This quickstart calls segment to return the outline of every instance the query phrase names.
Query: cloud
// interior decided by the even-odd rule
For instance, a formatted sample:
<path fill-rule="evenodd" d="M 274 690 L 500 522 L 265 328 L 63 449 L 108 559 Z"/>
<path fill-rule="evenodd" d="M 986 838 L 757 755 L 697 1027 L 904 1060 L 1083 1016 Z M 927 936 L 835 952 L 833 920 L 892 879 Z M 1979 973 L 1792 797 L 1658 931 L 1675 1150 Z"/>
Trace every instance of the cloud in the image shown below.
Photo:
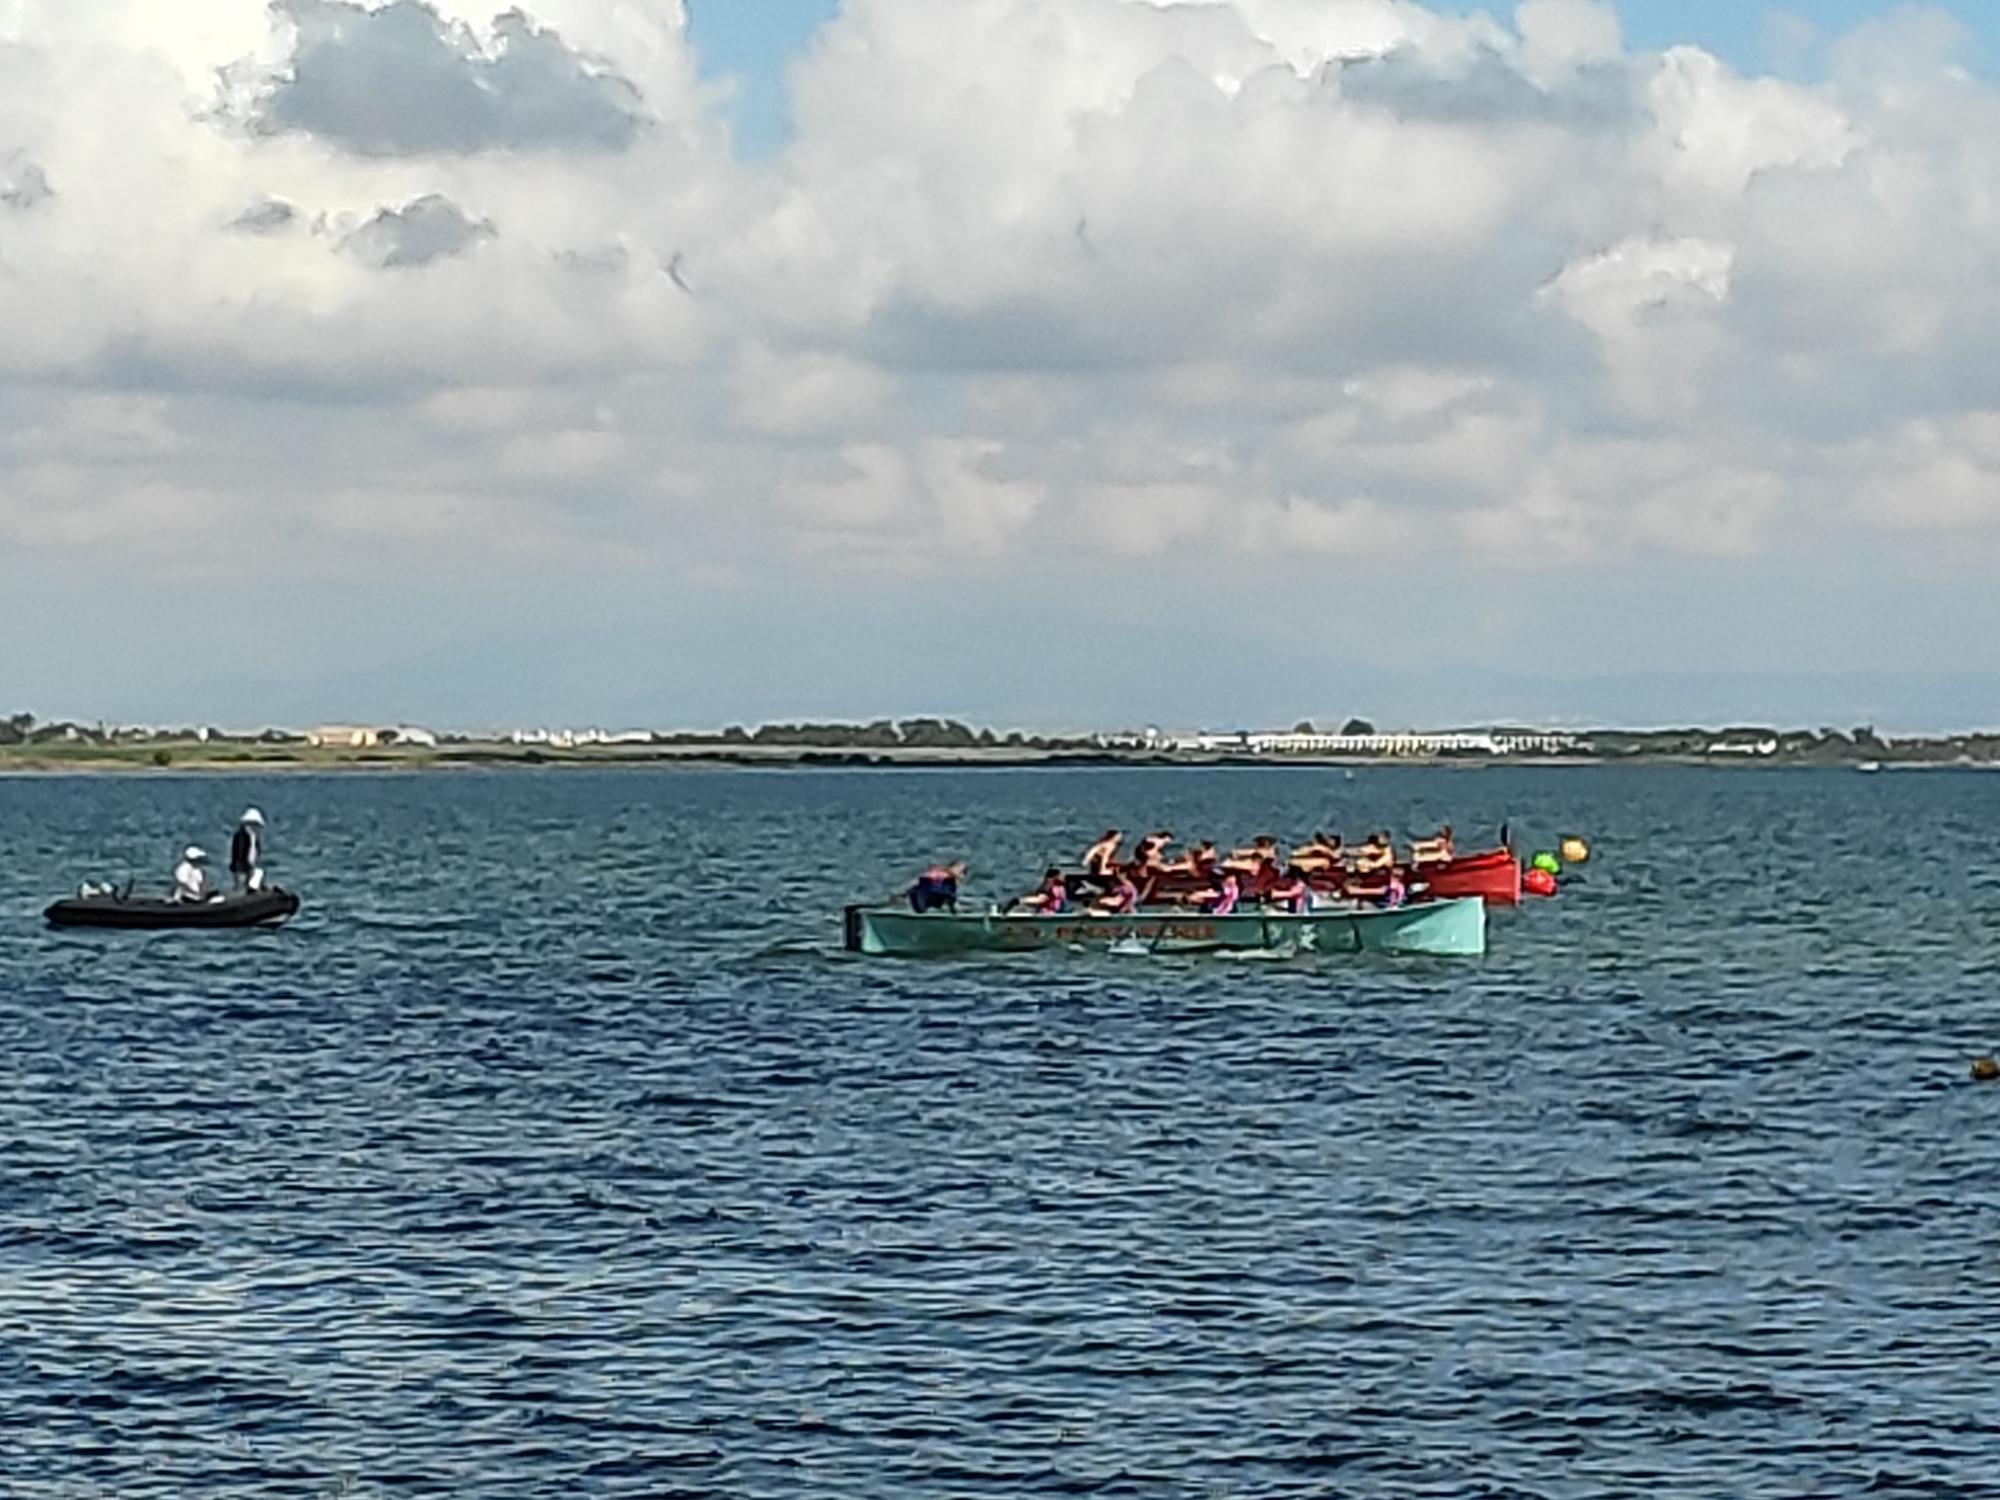
<path fill-rule="evenodd" d="M 1384 108 L 1400 118 L 1498 126 L 1537 126 L 1620 131 L 1643 121 L 1636 65 L 1615 57 L 1567 70 L 1543 83 L 1523 72 L 1520 60 L 1492 49 L 1479 49 L 1461 57 L 1436 58 L 1410 47 L 1381 56 L 1346 60 L 1333 76 L 1343 99 Z"/>
<path fill-rule="evenodd" d="M 1223 565 L 1304 578 L 1339 562 L 1417 555 L 1473 570 L 1682 559 L 1780 560 L 1838 544 L 1941 548 L 1999 527 L 1985 430 L 2000 382 L 2000 94 L 1955 68 L 1952 35 L 1918 16 L 1890 23 L 1818 85 L 1741 74 L 1698 48 L 1632 49 L 1604 3 L 1534 0 L 1505 23 L 1396 0 L 851 0 L 793 69 L 797 140 L 770 160 L 738 161 L 701 90 L 677 6 L 554 0 L 495 18 L 479 0 L 227 0 L 34 8 L 0 4 L 0 377 L 11 390 L 147 402 L 145 431 L 191 435 L 164 449 L 65 401 L 0 401 L 0 483 L 16 548 L 113 553 L 150 510 L 211 549 L 242 524 L 241 477 L 285 474 L 262 545 L 273 569 L 332 567 L 322 543 L 423 560 L 496 525 L 567 557 L 641 559 L 677 578 L 905 572 L 1032 582 L 1107 556 L 1132 560 L 1134 582 Z"/>
<path fill-rule="evenodd" d="M 497 232 L 490 222 L 469 217 L 456 204 L 440 194 L 427 194 L 398 209 L 384 208 L 341 240 L 341 248 L 366 264 L 383 269 L 418 267 L 463 254 L 481 240 L 493 238 Z"/>
<path fill-rule="evenodd" d="M 296 206 L 281 199 L 266 197 L 251 204 L 229 222 L 231 228 L 254 235 L 266 235 L 279 233 L 291 227 L 300 218 Z"/>
<path fill-rule="evenodd" d="M 25 212 L 34 209 L 53 199 L 56 195 L 43 168 L 34 162 L 23 160 L 11 162 L 0 160 L 0 209 Z"/>
<path fill-rule="evenodd" d="M 394 0 L 373 9 L 352 0 L 274 0 L 274 9 L 297 33 L 289 63 L 256 100 L 250 121 L 263 132 L 303 131 L 364 155 L 554 150 L 619 151 L 630 146 L 647 120 L 639 89 L 618 73 L 572 52 L 557 32 L 538 26 L 518 9 L 494 17 L 490 45 L 422 0 Z"/>

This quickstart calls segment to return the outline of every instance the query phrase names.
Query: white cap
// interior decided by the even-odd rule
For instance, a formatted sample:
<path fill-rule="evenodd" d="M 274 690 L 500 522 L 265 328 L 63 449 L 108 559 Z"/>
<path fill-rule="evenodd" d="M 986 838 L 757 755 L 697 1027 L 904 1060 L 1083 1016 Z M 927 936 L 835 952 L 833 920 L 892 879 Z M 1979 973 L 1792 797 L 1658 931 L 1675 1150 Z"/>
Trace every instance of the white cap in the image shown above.
<path fill-rule="evenodd" d="M 208 857 L 206 851 L 200 847 L 190 845 L 184 851 L 184 859 L 194 863 L 204 860 Z"/>
<path fill-rule="evenodd" d="M 245 812 L 240 820 L 241 824 L 262 826 L 265 821 L 264 817 L 258 809 L 252 807 Z"/>

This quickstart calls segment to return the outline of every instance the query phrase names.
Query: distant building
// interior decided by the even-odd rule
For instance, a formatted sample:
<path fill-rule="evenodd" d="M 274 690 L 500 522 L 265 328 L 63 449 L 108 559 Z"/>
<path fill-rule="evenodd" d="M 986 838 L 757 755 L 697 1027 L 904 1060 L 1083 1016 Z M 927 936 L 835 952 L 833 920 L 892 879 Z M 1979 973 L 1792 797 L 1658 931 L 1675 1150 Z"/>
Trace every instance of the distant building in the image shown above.
<path fill-rule="evenodd" d="M 308 745 L 320 748 L 367 749 L 396 745 L 429 748 L 436 748 L 440 742 L 437 733 L 421 727 L 406 725 L 387 726 L 329 725 L 310 730 L 305 737 Z"/>
<path fill-rule="evenodd" d="M 376 748 L 381 742 L 381 730 L 372 727 L 340 725 L 327 725 L 308 731 L 307 744 L 317 748 Z"/>
<path fill-rule="evenodd" d="M 1453 755 L 1565 754 L 1587 748 L 1577 735 L 1540 731 L 1406 731 L 1391 733 L 1345 734 L 1310 732 L 1203 732 L 1179 743 L 1181 748 L 1206 752 L 1245 752 L 1260 755 L 1326 755 L 1395 758 L 1424 758 Z"/>
<path fill-rule="evenodd" d="M 1098 733 L 1090 737 L 1091 743 L 1102 749 L 1125 751 L 1150 751 L 1159 747 L 1159 734 L 1157 730 L 1149 729 L 1143 732 L 1129 730 L 1109 733 Z"/>
<path fill-rule="evenodd" d="M 1778 740 L 1773 737 L 1754 740 L 1728 740 L 1712 742 L 1706 747 L 1705 754 L 1712 756 L 1730 756 L 1767 757 L 1776 755 L 1780 747 Z"/>

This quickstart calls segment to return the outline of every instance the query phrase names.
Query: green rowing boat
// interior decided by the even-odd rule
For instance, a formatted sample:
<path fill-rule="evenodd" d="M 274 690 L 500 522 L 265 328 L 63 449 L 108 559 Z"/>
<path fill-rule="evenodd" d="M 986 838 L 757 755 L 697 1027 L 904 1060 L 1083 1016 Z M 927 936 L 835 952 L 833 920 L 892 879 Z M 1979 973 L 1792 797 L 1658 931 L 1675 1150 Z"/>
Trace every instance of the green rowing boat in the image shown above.
<path fill-rule="evenodd" d="M 1145 952 L 1249 951 L 1288 948 L 1321 953 L 1367 952 L 1402 955 L 1475 956 L 1485 953 L 1486 915 L 1483 899 L 1471 897 L 1418 903 L 1397 908 L 1337 907 L 1301 914 L 1251 909 L 1220 917 L 1196 911 L 1148 911 L 1112 916 L 1074 915 L 914 913 L 902 908 L 849 906 L 845 914 L 845 947 L 850 951 L 872 956 L 913 957 L 1130 944 Z"/>

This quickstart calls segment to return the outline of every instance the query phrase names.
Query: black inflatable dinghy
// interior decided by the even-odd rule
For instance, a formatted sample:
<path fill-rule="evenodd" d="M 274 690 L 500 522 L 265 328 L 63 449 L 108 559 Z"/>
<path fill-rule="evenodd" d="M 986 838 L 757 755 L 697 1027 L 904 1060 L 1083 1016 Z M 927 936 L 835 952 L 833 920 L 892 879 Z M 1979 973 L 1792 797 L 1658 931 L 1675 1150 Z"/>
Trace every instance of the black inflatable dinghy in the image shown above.
<path fill-rule="evenodd" d="M 180 901 L 109 893 L 74 897 L 58 901 L 46 909 L 46 920 L 55 927 L 165 930 L 238 928 L 282 925 L 300 909 L 300 898 L 275 886 L 255 892 L 231 895 L 205 901 Z"/>

